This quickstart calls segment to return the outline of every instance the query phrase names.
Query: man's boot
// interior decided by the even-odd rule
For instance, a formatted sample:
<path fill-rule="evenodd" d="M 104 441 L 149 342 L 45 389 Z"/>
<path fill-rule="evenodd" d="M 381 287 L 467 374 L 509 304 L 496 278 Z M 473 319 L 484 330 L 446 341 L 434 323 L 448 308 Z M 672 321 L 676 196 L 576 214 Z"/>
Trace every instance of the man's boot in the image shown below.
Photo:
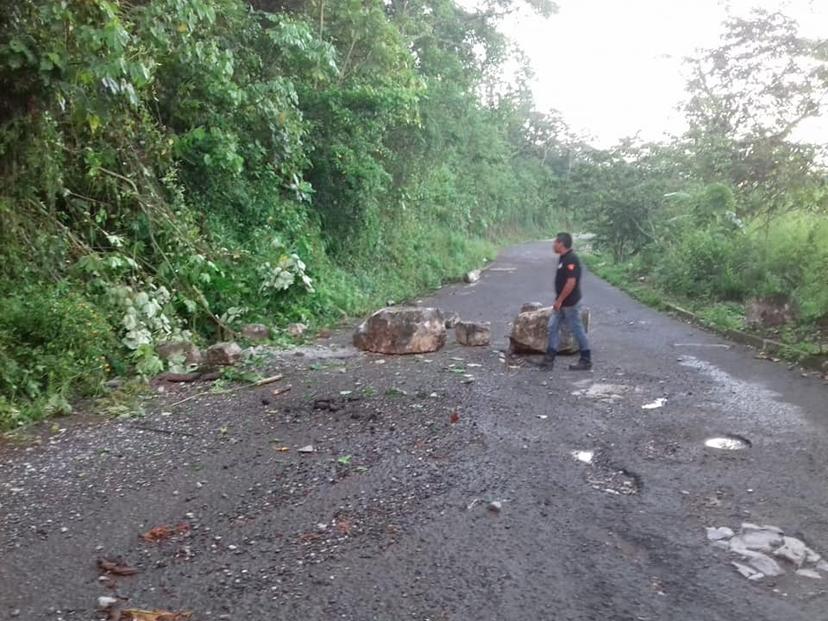
<path fill-rule="evenodd" d="M 552 370 L 554 368 L 554 364 L 556 356 L 556 351 L 548 351 L 544 356 L 540 366 L 544 369 L 548 370 Z"/>
<path fill-rule="evenodd" d="M 580 358 L 577 364 L 568 365 L 570 370 L 583 371 L 587 371 L 592 369 L 591 356 L 591 352 L 588 350 L 582 350 L 580 353 Z"/>

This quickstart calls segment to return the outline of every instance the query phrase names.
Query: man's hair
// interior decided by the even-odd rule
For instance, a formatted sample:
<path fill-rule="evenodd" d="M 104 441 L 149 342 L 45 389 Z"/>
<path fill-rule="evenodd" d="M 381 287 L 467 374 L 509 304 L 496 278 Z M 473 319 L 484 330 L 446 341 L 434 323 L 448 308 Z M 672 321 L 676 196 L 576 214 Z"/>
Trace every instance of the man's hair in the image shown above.
<path fill-rule="evenodd" d="M 556 240 L 563 244 L 567 249 L 571 249 L 573 242 L 571 234 L 565 232 L 561 232 L 556 235 Z"/>

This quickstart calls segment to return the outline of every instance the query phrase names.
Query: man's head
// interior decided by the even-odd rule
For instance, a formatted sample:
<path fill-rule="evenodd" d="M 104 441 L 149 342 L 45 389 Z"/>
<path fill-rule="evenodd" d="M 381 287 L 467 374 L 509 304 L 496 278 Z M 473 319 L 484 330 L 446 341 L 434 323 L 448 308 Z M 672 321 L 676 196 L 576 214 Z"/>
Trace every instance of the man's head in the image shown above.
<path fill-rule="evenodd" d="M 556 235 L 553 246 L 556 254 L 561 255 L 565 253 L 572 248 L 572 238 L 571 234 L 565 232 L 561 232 Z"/>

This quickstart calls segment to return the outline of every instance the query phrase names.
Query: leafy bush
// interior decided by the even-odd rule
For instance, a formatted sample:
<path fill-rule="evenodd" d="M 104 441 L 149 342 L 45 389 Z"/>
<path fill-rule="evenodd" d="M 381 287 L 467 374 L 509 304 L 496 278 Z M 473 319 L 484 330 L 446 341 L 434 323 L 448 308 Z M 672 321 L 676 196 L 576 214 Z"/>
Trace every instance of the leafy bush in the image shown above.
<path fill-rule="evenodd" d="M 0 427 L 11 427 L 27 419 L 35 419 L 52 413 L 66 413 L 70 410 L 68 398 L 94 394 L 115 367 L 123 370 L 123 360 L 119 354 L 118 340 L 106 317 L 102 316 L 91 302 L 76 292 L 51 286 L 37 285 L 0 299 L 0 393 L 5 397 L 0 406 Z"/>

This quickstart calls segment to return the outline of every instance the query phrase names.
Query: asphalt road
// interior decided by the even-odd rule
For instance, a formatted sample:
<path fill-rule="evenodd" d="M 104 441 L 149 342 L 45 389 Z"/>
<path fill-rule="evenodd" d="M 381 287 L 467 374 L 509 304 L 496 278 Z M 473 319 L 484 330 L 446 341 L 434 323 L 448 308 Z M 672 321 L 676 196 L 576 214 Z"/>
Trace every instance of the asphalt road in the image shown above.
<path fill-rule="evenodd" d="M 774 524 L 828 556 L 828 390 L 823 380 L 754 357 L 755 353 L 651 310 L 588 274 L 584 286 L 585 304 L 591 308 L 594 372 L 541 371 L 524 360 L 504 357 L 509 323 L 523 301 L 551 302 L 554 260 L 549 243 L 535 243 L 506 250 L 475 285 L 451 285 L 421 303 L 493 323 L 493 347 L 468 349 L 452 343 L 437 354 L 415 357 L 360 355 L 348 347 L 348 330 L 295 354 L 261 352 L 255 359 L 261 374 L 284 373 L 284 379 L 268 386 L 174 402 L 211 388 L 204 384 L 172 385 L 143 403 L 143 417 L 103 421 L 88 416 L 60 421 L 62 430 L 40 429 L 41 444 L 0 446 L 0 619 L 48 620 L 105 619 L 95 606 L 99 596 L 117 597 L 120 607 L 193 611 L 192 619 L 517 620 L 823 621 L 828 618 L 828 571 L 821 580 L 796 575 L 789 566 L 783 576 L 748 582 L 730 564 L 737 558 L 707 542 L 705 527 Z M 725 434 L 743 437 L 751 446 L 733 451 L 705 447 L 705 439 Z M 140 571 L 132 576 L 108 576 L 95 565 L 99 558 L 115 559 Z M 139 536 L 158 526 L 173 526 L 172 535 L 151 543 Z M 591 464 L 573 457 L 573 451 L 594 451 Z M 642 408 L 664 398 L 661 408 Z"/>

